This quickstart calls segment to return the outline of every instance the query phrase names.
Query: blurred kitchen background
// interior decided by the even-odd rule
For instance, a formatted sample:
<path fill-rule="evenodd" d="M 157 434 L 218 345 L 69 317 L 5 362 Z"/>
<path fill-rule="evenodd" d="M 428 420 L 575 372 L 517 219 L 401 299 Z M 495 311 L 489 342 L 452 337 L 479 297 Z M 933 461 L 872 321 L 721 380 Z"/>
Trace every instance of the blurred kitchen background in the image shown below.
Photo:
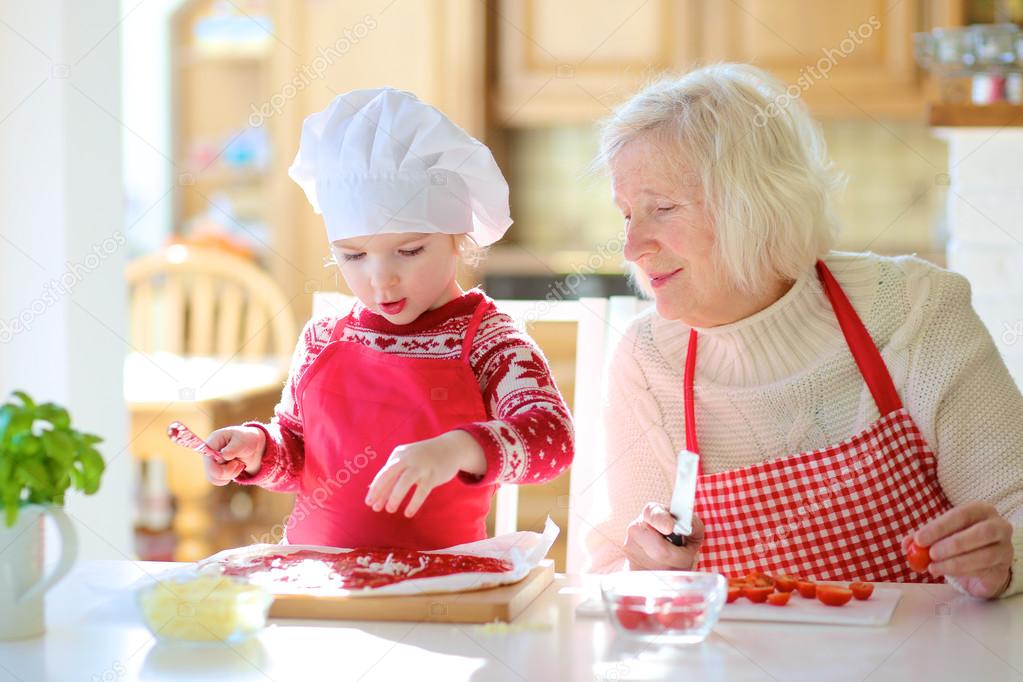
<path fill-rule="evenodd" d="M 491 147 L 510 184 L 514 227 L 477 268 L 461 274 L 464 286 L 482 283 L 493 298 L 546 300 L 631 294 L 621 258 L 622 219 L 610 200 L 607 177 L 588 168 L 597 150 L 594 123 L 654 76 L 709 62 L 745 60 L 785 80 L 821 122 L 833 159 L 850 181 L 839 201 L 842 249 L 917 255 L 970 276 L 977 306 L 1018 380 L 1023 380 L 1023 174 L 1023 109 L 1021 93 L 1023 0 L 554 0 L 155 0 L 90 3 L 89 11 L 68 0 L 31 5 L 0 3 L 0 84 L 9 95 L 0 107 L 0 217 L 4 320 L 14 319 L 52 274 L 67 269 L 114 232 L 117 245 L 53 311 L 9 344 L 0 365 L 0 388 L 40 381 L 82 418 L 104 425 L 112 464 L 106 502 L 82 503 L 79 518 L 98 555 L 113 551 L 149 558 L 194 559 L 224 547 L 277 539 L 291 504 L 287 495 L 205 484 L 197 458 L 166 443 L 166 423 L 178 417 L 203 435 L 219 426 L 269 418 L 296 335 L 312 311 L 314 292 L 345 290 L 330 266 L 323 225 L 287 174 L 305 117 L 349 89 L 388 85 L 414 91 Z M 567 475 L 547 485 L 521 490 L 519 528 L 539 529 L 547 513 L 566 529 Z M 553 363 L 563 391 L 571 401 L 576 338 L 569 323 L 532 328 Z"/>

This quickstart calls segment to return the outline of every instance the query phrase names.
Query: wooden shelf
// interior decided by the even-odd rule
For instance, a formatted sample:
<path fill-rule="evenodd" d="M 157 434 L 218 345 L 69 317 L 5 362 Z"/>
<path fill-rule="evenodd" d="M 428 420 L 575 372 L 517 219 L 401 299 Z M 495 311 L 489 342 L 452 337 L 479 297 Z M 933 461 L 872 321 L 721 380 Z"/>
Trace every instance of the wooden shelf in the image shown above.
<path fill-rule="evenodd" d="M 180 67 L 198 66 L 203 67 L 214 67 L 218 65 L 250 67 L 264 67 L 271 56 L 271 45 L 266 45 L 249 45 L 202 47 L 194 45 L 180 45 L 174 51 L 175 63 Z"/>
<path fill-rule="evenodd" d="M 266 171 L 258 169 L 252 169 L 238 170 L 222 168 L 212 168 L 207 170 L 193 172 L 194 181 L 198 184 L 209 185 L 247 186 L 264 182 L 270 177 Z"/>
<path fill-rule="evenodd" d="M 928 116 L 929 125 L 933 127 L 998 127 L 1023 126 L 1023 105 L 1014 105 L 1003 103 L 981 106 L 966 104 L 936 103 L 929 105 Z"/>

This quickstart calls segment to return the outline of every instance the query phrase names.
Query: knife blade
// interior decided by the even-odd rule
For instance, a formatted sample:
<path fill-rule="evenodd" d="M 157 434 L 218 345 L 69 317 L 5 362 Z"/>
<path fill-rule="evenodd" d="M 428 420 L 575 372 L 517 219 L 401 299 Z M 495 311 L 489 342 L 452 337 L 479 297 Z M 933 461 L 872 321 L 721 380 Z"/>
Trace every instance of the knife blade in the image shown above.
<path fill-rule="evenodd" d="M 699 459 L 698 455 L 687 450 L 683 450 L 678 453 L 676 469 L 676 478 L 669 509 L 670 513 L 675 517 L 676 522 L 672 533 L 664 536 L 668 541 L 677 546 L 685 546 L 685 537 L 692 533 L 692 520 L 694 508 Z"/>

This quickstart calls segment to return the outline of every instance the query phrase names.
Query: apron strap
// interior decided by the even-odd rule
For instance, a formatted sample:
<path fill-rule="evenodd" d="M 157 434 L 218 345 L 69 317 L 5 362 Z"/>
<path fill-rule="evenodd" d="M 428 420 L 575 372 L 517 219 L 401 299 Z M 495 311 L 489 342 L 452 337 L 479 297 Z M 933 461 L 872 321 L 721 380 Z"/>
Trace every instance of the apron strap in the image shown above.
<path fill-rule="evenodd" d="M 695 329 L 691 329 L 684 373 L 684 410 L 686 449 L 693 453 L 699 454 L 696 428 L 693 390 L 698 333 Z"/>
<path fill-rule="evenodd" d="M 355 309 L 355 305 L 353 305 L 352 310 L 347 314 L 339 319 L 332 332 L 329 342 L 332 343 L 340 340 L 350 318 Z"/>
<path fill-rule="evenodd" d="M 848 298 L 830 271 L 822 261 L 817 260 L 816 269 L 849 348 L 862 376 L 870 391 L 881 416 L 887 415 L 902 408 L 902 403 L 890 374 L 876 345 Z M 684 373 L 684 413 L 687 450 L 699 454 L 697 439 L 693 388 L 698 335 L 695 329 L 691 329 Z"/>
<path fill-rule="evenodd" d="M 461 360 L 466 363 L 469 358 L 476 333 L 487 308 L 487 301 L 484 297 L 477 306 L 467 328 L 462 345 Z"/>
<path fill-rule="evenodd" d="M 903 408 L 902 403 L 890 374 L 876 345 L 848 298 L 830 271 L 822 261 L 817 260 L 816 268 L 835 313 L 848 345 L 861 374 L 871 393 L 881 417 Z"/>

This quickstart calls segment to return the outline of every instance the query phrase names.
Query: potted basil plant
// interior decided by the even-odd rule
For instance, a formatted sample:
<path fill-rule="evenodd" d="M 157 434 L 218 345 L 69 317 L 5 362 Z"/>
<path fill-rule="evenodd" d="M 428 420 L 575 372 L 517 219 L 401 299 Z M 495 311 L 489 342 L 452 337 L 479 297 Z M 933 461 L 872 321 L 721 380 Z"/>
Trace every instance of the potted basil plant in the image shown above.
<path fill-rule="evenodd" d="M 73 525 L 62 510 L 67 490 L 72 487 L 88 495 L 98 491 L 105 464 L 96 446 L 102 439 L 98 436 L 73 429 L 67 409 L 53 403 L 37 403 L 25 392 L 15 391 L 7 402 L 0 407 L 0 498 L 3 519 L 0 529 L 0 639 L 36 636 L 44 632 L 43 611 L 43 594 L 70 570 L 78 551 Z M 43 515 L 52 516 L 60 532 L 62 548 L 60 561 L 49 575 L 43 576 Z"/>

